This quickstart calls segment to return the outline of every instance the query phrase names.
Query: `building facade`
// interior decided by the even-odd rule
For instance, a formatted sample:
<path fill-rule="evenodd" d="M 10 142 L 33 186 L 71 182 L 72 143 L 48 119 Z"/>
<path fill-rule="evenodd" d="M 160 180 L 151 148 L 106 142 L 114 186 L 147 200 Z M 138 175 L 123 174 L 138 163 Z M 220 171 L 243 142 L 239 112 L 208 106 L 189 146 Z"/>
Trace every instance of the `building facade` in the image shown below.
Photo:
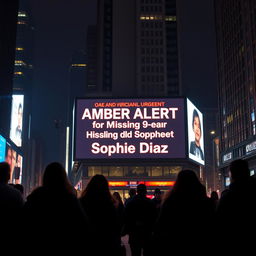
<path fill-rule="evenodd" d="M 33 101 L 32 97 L 34 86 L 34 82 L 33 78 L 34 72 L 34 68 L 33 64 L 34 60 L 34 37 L 35 27 L 33 26 L 33 22 L 29 4 L 27 0 L 19 0 L 19 8 L 17 18 L 17 27 L 16 46 L 14 67 L 13 80 L 13 95 L 24 95 L 22 125 L 22 142 L 21 146 L 16 148 L 18 154 L 22 156 L 21 176 L 20 181 L 23 185 L 25 189 L 25 193 L 28 194 L 41 183 L 42 169 L 42 142 L 38 135 L 34 133 L 33 126 L 33 115 L 36 114 L 32 107 Z"/>
<path fill-rule="evenodd" d="M 228 175 L 227 166 L 232 160 L 240 158 L 248 159 L 252 175 L 256 169 L 255 145 L 256 137 L 256 122 L 255 118 L 256 100 L 256 86 L 255 82 L 256 74 L 256 2 L 252 0 L 245 1 L 239 0 L 216 0 L 215 4 L 218 59 L 218 81 L 219 113 L 220 135 L 220 148 L 221 154 L 220 167 L 224 176 L 224 180 L 228 180 Z"/>
<path fill-rule="evenodd" d="M 0 112 L 1 116 L 0 121 L 0 132 L 5 138 L 9 137 L 10 125 L 11 107 L 13 84 L 13 74 L 14 70 L 15 50 L 16 40 L 17 18 L 19 2 L 18 0 L 13 1 L 3 0 L 0 4 L 1 9 L 4 15 L 1 15 L 0 20 Z"/>
<path fill-rule="evenodd" d="M 180 73 L 178 23 L 176 0 L 98 0 L 97 25 L 89 27 L 87 33 L 87 48 L 86 52 L 88 57 L 87 74 L 87 90 L 86 95 L 92 97 L 149 97 L 176 97 L 182 95 Z M 184 158 L 182 161 L 172 160 L 163 162 L 159 161 L 128 161 L 121 163 L 115 162 L 108 164 L 100 161 L 97 165 L 79 161 L 72 165 L 71 178 L 73 185 L 80 181 L 78 188 L 85 187 L 90 178 L 96 174 L 102 174 L 109 179 L 111 189 L 120 192 L 121 196 L 127 198 L 129 189 L 140 183 L 145 183 L 148 187 L 150 195 L 158 187 L 165 191 L 171 188 L 179 171 L 183 169 L 192 169 L 197 172 L 204 183 L 209 175 L 204 174 L 204 168 L 197 163 Z M 213 148 L 211 140 L 209 147 Z M 212 129 L 216 126 L 210 125 Z"/>
<path fill-rule="evenodd" d="M 102 95 L 113 96 L 176 96 L 180 95 L 179 63 L 176 6 L 176 0 L 139 0 L 141 1 L 129 0 L 122 1 L 114 0 L 98 0 L 98 7 L 97 32 L 97 93 Z"/>

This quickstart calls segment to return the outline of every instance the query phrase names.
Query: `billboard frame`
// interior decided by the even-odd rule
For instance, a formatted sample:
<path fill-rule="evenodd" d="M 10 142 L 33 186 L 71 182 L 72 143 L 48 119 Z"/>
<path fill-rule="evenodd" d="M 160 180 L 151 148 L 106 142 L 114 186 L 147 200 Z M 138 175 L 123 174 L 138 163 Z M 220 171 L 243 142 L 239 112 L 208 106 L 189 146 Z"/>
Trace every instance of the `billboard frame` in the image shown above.
<path fill-rule="evenodd" d="M 93 164 L 104 164 L 108 165 L 113 164 L 129 164 L 138 163 L 138 161 L 142 161 L 149 164 L 156 164 L 156 162 L 159 162 L 159 165 L 167 163 L 178 162 L 183 162 L 184 160 L 188 160 L 193 163 L 199 165 L 199 163 L 189 158 L 188 145 L 188 131 L 187 108 L 187 97 L 181 96 L 173 97 L 167 96 L 159 97 L 161 96 L 155 97 L 127 97 L 98 97 L 89 96 L 85 97 L 76 97 L 74 100 L 74 114 L 73 118 L 74 122 L 73 127 L 73 131 L 74 133 L 72 146 L 73 150 L 72 158 L 73 156 L 73 161 L 77 161 L 82 162 L 88 165 Z M 184 149 L 185 151 L 184 158 L 152 158 L 154 159 L 148 158 L 125 158 L 127 159 L 121 158 L 100 158 L 96 159 L 88 158 L 86 159 L 76 158 L 76 142 L 77 136 L 76 132 L 77 118 L 77 101 L 80 100 L 107 100 L 132 99 L 136 99 L 140 100 L 147 99 L 152 99 L 156 100 L 161 99 L 182 99 L 184 106 L 184 114 L 183 118 L 184 124 L 185 142 Z"/>

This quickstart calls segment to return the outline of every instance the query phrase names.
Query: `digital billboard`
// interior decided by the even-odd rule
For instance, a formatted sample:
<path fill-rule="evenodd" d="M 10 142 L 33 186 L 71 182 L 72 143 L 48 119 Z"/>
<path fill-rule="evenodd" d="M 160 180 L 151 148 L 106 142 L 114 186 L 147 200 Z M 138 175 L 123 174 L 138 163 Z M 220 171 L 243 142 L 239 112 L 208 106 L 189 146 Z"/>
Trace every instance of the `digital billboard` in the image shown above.
<path fill-rule="evenodd" d="M 23 115 L 24 99 L 24 95 L 13 95 L 12 98 L 12 105 L 11 120 L 10 139 L 17 145 L 15 146 L 21 147 L 22 143 L 22 127 Z"/>
<path fill-rule="evenodd" d="M 75 124 L 75 150 L 74 157 L 77 160 L 134 159 L 166 159 L 185 158 L 186 154 L 185 137 L 184 98 L 174 98 L 144 99 L 139 98 L 135 99 L 76 99 Z"/>
<path fill-rule="evenodd" d="M 188 148 L 189 158 L 195 161 L 200 164 L 204 165 L 205 163 L 204 143 L 203 124 L 203 116 L 202 114 L 188 98 L 187 100 L 187 121 L 188 141 Z"/>
<path fill-rule="evenodd" d="M 22 160 L 23 160 L 22 156 L 15 151 L 8 142 L 6 145 L 6 149 L 5 160 L 10 166 L 11 171 L 10 176 L 10 181 L 8 182 L 15 184 L 19 184 L 21 183 L 22 173 Z"/>
<path fill-rule="evenodd" d="M 6 139 L 0 135 L 0 162 L 4 162 L 5 160 L 6 143 Z"/>

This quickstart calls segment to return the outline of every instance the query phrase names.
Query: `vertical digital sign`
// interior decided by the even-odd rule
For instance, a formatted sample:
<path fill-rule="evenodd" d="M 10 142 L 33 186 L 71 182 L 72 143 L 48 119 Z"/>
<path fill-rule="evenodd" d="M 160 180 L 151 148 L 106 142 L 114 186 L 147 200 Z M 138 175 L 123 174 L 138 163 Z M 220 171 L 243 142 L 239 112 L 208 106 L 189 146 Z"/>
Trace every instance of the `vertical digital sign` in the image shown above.
<path fill-rule="evenodd" d="M 12 105 L 11 120 L 10 139 L 17 145 L 15 146 L 21 147 L 22 143 L 22 127 L 23 117 L 24 99 L 24 95 L 13 95 L 12 100 Z"/>
<path fill-rule="evenodd" d="M 206 164 L 205 163 L 204 144 L 203 121 L 203 116 L 202 114 L 188 98 L 187 100 L 187 120 L 188 140 L 188 148 L 189 158 L 193 160 L 202 165 Z"/>
<path fill-rule="evenodd" d="M 0 162 L 4 162 L 5 160 L 6 143 L 6 139 L 0 135 Z"/>
<path fill-rule="evenodd" d="M 14 150 L 9 143 L 6 143 L 5 162 L 7 162 L 10 166 L 11 171 L 10 176 L 10 183 L 16 184 L 20 184 L 21 183 L 22 173 L 22 167 L 23 157 Z"/>

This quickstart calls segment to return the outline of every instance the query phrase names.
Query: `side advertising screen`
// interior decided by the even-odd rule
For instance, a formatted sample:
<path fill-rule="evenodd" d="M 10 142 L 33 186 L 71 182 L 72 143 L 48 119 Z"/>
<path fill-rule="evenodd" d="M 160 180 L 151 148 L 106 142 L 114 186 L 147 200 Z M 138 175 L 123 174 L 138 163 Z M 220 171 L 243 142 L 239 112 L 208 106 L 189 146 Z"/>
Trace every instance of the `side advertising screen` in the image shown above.
<path fill-rule="evenodd" d="M 203 126 L 203 116 L 202 114 L 188 98 L 187 100 L 187 120 L 188 140 L 188 144 L 189 158 L 195 161 L 200 164 L 204 165 L 205 163 L 204 141 Z"/>
<path fill-rule="evenodd" d="M 19 154 L 7 143 L 6 146 L 6 151 L 5 160 L 10 166 L 11 167 L 10 180 L 9 182 L 15 184 L 19 184 L 21 183 L 22 173 L 22 165 L 23 157 Z"/>
<path fill-rule="evenodd" d="M 13 95 L 12 100 L 12 105 L 11 120 L 10 139 L 17 145 L 15 146 L 21 147 L 22 143 L 22 127 L 23 115 L 24 99 L 24 95 Z"/>
<path fill-rule="evenodd" d="M 186 158 L 185 145 L 185 131 L 184 102 L 184 98 L 170 98 L 152 99 L 77 99 L 76 103 L 75 122 L 75 160 L 96 159 L 94 160 L 105 159 L 165 159 Z"/>
<path fill-rule="evenodd" d="M 0 162 L 4 162 L 5 160 L 6 143 L 6 139 L 0 135 Z"/>

